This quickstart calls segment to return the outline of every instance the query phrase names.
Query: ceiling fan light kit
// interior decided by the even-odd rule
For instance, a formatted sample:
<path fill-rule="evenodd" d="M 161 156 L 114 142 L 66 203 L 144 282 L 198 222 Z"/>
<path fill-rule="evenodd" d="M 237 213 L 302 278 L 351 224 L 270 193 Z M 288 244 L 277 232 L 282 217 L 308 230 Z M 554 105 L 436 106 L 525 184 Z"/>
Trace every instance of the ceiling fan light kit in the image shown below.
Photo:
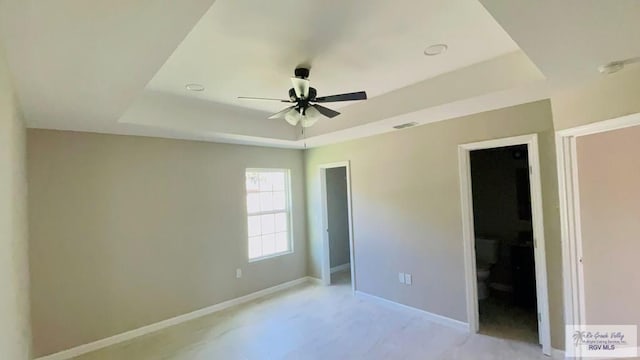
<path fill-rule="evenodd" d="M 269 98 L 239 97 L 240 99 L 276 101 L 293 104 L 295 104 L 268 117 L 270 119 L 283 119 L 288 123 L 295 127 L 299 122 L 302 127 L 310 127 L 323 117 L 332 118 L 341 114 L 336 111 L 323 106 L 317 103 L 323 103 L 345 101 L 367 100 L 367 96 L 365 91 L 318 97 L 316 88 L 311 87 L 308 78 L 310 72 L 308 68 L 296 68 L 294 72 L 295 77 L 291 78 L 292 86 L 288 93 L 290 99 L 286 100 Z"/>

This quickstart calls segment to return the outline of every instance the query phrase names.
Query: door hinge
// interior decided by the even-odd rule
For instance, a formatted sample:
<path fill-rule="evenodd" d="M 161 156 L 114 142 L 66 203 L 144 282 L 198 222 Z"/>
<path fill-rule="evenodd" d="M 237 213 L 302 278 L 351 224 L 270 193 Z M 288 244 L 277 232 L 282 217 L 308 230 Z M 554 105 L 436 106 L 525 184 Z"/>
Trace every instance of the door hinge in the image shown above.
<path fill-rule="evenodd" d="M 533 173 L 532 167 L 530 164 L 529 169 L 529 174 L 532 175 Z"/>
<path fill-rule="evenodd" d="M 537 238 L 534 237 L 533 240 L 534 248 L 537 248 Z"/>
<path fill-rule="evenodd" d="M 538 322 L 541 322 L 541 314 L 542 313 L 538 312 Z"/>

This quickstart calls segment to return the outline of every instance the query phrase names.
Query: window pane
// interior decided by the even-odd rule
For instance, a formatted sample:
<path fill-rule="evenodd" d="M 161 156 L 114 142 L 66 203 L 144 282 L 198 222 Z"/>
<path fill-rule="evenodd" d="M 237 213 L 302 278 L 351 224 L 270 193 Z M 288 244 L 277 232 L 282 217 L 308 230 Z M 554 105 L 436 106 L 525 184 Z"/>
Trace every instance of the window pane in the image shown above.
<path fill-rule="evenodd" d="M 272 174 L 274 173 L 272 173 L 265 172 L 260 174 L 260 191 L 273 191 L 273 183 Z"/>
<path fill-rule="evenodd" d="M 247 209 L 248 213 L 252 213 L 259 212 L 260 210 L 260 195 L 257 193 L 248 193 L 247 196 Z"/>
<path fill-rule="evenodd" d="M 249 260 L 258 259 L 272 255 L 291 251 L 290 220 L 289 203 L 290 193 L 287 170 L 271 169 L 246 169 L 246 187 L 248 244 Z"/>
<path fill-rule="evenodd" d="M 289 250 L 288 237 L 286 232 L 280 232 L 275 235 L 275 251 L 278 252 L 284 252 Z"/>
<path fill-rule="evenodd" d="M 258 191 L 259 189 L 259 177 L 258 173 L 252 172 L 247 172 L 246 175 L 246 184 L 247 192 Z"/>
<path fill-rule="evenodd" d="M 269 235 L 263 235 L 262 238 L 262 250 L 263 256 L 264 256 L 272 254 L 276 252 L 275 247 L 275 237 L 274 233 Z"/>
<path fill-rule="evenodd" d="M 261 223 L 260 216 L 249 216 L 248 219 L 248 236 L 251 237 L 261 235 Z"/>
<path fill-rule="evenodd" d="M 255 237 L 250 237 L 249 240 L 249 258 L 254 258 L 262 256 L 262 243 L 260 235 Z"/>
<path fill-rule="evenodd" d="M 287 217 L 286 213 L 277 213 L 279 214 L 275 214 L 275 232 L 286 232 L 287 230 Z"/>
<path fill-rule="evenodd" d="M 277 173 L 273 173 L 272 179 L 273 185 L 273 190 L 276 191 L 284 191 L 285 189 L 285 173 L 283 172 L 279 172 Z"/>
<path fill-rule="evenodd" d="M 273 195 L 273 209 L 276 210 L 285 210 L 286 208 L 286 199 L 284 191 L 280 191 L 282 192 L 274 192 Z"/>
<path fill-rule="evenodd" d="M 269 192 L 262 192 L 259 194 L 260 198 L 260 210 L 263 211 L 270 211 L 274 210 L 273 197 L 273 193 Z"/>
<path fill-rule="evenodd" d="M 266 215 L 261 215 L 261 232 L 263 235 L 266 234 L 271 234 L 275 232 L 275 218 L 274 214 L 268 214 Z"/>

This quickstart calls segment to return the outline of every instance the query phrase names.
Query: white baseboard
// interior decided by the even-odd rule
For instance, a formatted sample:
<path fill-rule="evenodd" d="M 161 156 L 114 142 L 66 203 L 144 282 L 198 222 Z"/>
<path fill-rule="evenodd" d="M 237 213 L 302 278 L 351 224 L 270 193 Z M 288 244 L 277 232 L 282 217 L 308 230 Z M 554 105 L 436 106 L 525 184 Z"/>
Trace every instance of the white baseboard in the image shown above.
<path fill-rule="evenodd" d="M 430 321 L 449 327 L 467 332 L 471 331 L 468 323 L 453 319 L 443 316 L 428 312 L 423 310 L 399 303 L 386 299 L 360 291 L 356 291 L 356 296 L 366 300 L 392 306 L 399 307 L 420 313 L 422 316 L 426 316 Z"/>
<path fill-rule="evenodd" d="M 347 263 L 333 267 L 330 269 L 330 273 L 332 274 L 336 272 L 343 271 L 349 269 L 350 269 L 350 263 Z"/>
<path fill-rule="evenodd" d="M 152 324 L 89 343 L 56 353 L 37 358 L 36 360 L 66 360 L 75 357 L 145 335 L 182 323 L 198 318 L 244 303 L 281 291 L 306 282 L 315 282 L 318 280 L 309 276 L 294 280 L 265 289 L 240 297 L 226 301 L 201 309 Z"/>
<path fill-rule="evenodd" d="M 565 352 L 564 350 L 560 350 L 553 348 L 552 347 L 551 353 L 551 357 L 552 359 L 563 360 L 565 359 Z"/>

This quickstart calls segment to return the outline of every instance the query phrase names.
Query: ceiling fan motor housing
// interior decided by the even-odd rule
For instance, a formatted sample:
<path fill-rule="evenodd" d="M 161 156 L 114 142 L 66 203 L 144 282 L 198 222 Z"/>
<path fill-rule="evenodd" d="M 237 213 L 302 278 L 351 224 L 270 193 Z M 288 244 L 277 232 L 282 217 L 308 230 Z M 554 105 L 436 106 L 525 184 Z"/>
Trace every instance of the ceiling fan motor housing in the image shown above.
<path fill-rule="evenodd" d="M 307 79 L 309 77 L 310 71 L 308 68 L 296 68 L 294 71 L 294 73 L 295 77 L 303 79 Z"/>

